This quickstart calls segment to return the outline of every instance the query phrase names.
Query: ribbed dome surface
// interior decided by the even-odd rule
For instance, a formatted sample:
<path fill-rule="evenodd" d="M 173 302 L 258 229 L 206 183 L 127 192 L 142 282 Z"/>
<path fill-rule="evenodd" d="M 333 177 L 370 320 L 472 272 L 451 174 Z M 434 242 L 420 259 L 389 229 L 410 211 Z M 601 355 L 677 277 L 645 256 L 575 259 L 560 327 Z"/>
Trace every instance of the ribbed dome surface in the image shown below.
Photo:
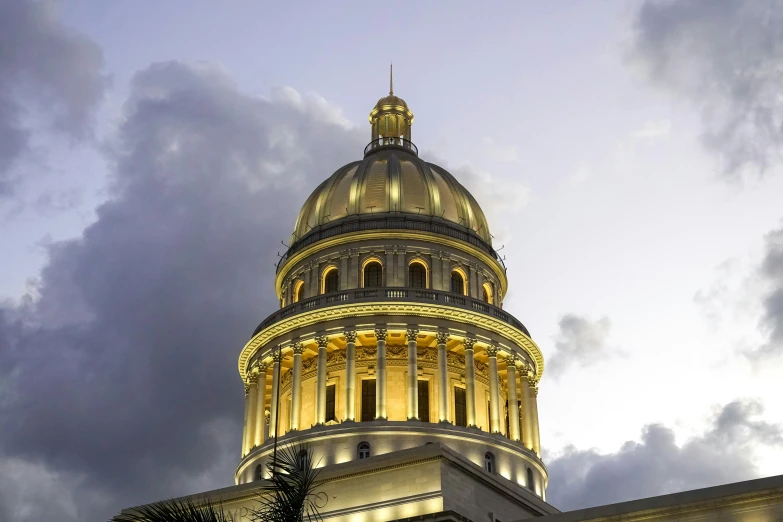
<path fill-rule="evenodd" d="M 414 154 L 398 149 L 388 149 L 375 152 L 366 156 L 364 160 L 350 163 L 341 168 L 316 188 L 302 207 L 294 229 L 293 241 L 300 239 L 312 229 L 353 215 L 395 212 L 438 217 L 472 230 L 487 243 L 491 244 L 491 237 L 484 214 L 474 198 L 450 173 L 438 166 L 421 160 Z"/>

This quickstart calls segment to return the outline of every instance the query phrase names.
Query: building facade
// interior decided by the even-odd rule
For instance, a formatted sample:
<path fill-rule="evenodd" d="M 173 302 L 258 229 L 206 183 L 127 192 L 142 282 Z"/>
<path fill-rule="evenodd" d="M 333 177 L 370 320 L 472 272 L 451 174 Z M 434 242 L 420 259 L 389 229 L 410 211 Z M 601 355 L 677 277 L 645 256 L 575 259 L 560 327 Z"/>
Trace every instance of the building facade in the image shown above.
<path fill-rule="evenodd" d="M 473 196 L 445 169 L 420 159 L 411 138 L 412 113 L 402 99 L 391 93 L 377 102 L 370 115 L 371 139 L 362 159 L 344 166 L 317 187 L 301 208 L 288 251 L 278 264 L 275 287 L 281 308 L 261 322 L 239 357 L 239 372 L 245 386 L 245 420 L 241 460 L 236 473 L 237 485 L 263 479 L 276 435 L 278 443 L 303 442 L 314 448 L 316 459 L 326 466 L 439 442 L 458 451 L 479 466 L 545 498 L 548 475 L 541 457 L 536 396 L 545 365 L 540 351 L 523 324 L 501 308 L 508 284 L 504 265 L 493 248 L 487 220 Z"/>
<path fill-rule="evenodd" d="M 238 369 L 244 388 L 244 428 L 234 486 L 193 496 L 220 502 L 236 522 L 247 520 L 267 476 L 267 463 L 277 446 L 302 443 L 311 448 L 320 471 L 320 490 L 327 500 L 320 513 L 327 522 L 360 522 L 402 520 L 498 522 L 540 517 L 555 522 L 626 520 L 708 520 L 765 521 L 783 518 L 783 482 L 776 478 L 565 513 L 545 502 L 549 474 L 541 457 L 537 403 L 538 387 L 544 373 L 544 357 L 523 324 L 502 308 L 509 284 L 503 263 L 493 248 L 487 220 L 475 198 L 445 169 L 421 159 L 410 137 L 414 114 L 391 90 L 370 112 L 371 138 L 362 159 L 343 166 L 317 187 L 301 208 L 288 250 L 278 263 L 274 286 L 281 307 L 261 322 L 239 355 Z"/>

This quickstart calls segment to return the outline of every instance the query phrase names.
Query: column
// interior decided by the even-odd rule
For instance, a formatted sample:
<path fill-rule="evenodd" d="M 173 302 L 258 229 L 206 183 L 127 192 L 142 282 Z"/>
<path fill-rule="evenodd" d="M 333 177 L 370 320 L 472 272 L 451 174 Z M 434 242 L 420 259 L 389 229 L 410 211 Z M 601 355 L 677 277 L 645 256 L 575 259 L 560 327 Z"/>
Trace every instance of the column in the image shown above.
<path fill-rule="evenodd" d="M 258 391 L 255 417 L 254 438 L 252 446 L 260 446 L 265 442 L 264 433 L 264 426 L 266 418 L 265 414 L 266 384 L 266 376 L 267 364 L 260 364 L 259 367 L 257 387 Z"/>
<path fill-rule="evenodd" d="M 355 421 L 355 386 L 356 382 L 355 359 L 355 343 L 357 335 L 355 331 L 351 330 L 344 333 L 347 342 L 346 349 L 346 395 L 345 420 Z"/>
<path fill-rule="evenodd" d="M 530 388 L 531 414 L 531 423 L 533 446 L 533 450 L 539 457 L 541 453 L 540 448 L 540 441 L 539 424 L 537 406 L 537 399 L 538 389 L 535 374 L 531 372 L 529 375 L 528 383 Z"/>
<path fill-rule="evenodd" d="M 508 437 L 514 441 L 520 441 L 519 426 L 519 414 L 517 390 L 516 369 L 517 355 L 512 353 L 507 359 L 507 374 L 508 396 L 509 431 Z"/>
<path fill-rule="evenodd" d="M 245 403 L 244 415 L 243 430 L 243 435 L 241 456 L 244 457 L 248 452 L 248 444 L 249 434 L 248 427 L 249 403 L 249 391 L 250 387 L 247 383 L 244 385 Z"/>
<path fill-rule="evenodd" d="M 376 418 L 385 420 L 387 418 L 386 411 L 386 340 L 388 332 L 386 328 L 376 328 L 375 333 L 377 342 L 376 365 Z"/>
<path fill-rule="evenodd" d="M 254 438 L 256 412 L 257 408 L 258 388 L 257 384 L 258 382 L 258 373 L 252 373 L 248 375 L 249 389 L 249 400 L 248 409 L 247 428 L 248 434 L 247 449 L 248 453 L 254 446 L 255 436 Z"/>
<path fill-rule="evenodd" d="M 273 357 L 272 388 L 272 394 L 270 402 L 270 437 L 275 437 L 278 432 L 278 427 L 277 418 L 279 406 L 279 390 L 280 372 L 281 350 L 279 348 Z"/>
<path fill-rule="evenodd" d="M 520 378 L 521 400 L 523 410 L 521 418 L 522 430 L 522 441 L 524 446 L 531 451 L 533 450 L 533 439 L 531 421 L 531 416 L 530 389 L 528 383 L 528 376 L 529 372 L 526 363 L 520 370 Z"/>
<path fill-rule="evenodd" d="M 311 286 L 312 270 L 309 264 L 304 267 L 304 279 L 302 296 L 302 300 L 306 299 L 313 296 L 311 292 Z"/>
<path fill-rule="evenodd" d="M 417 352 L 417 338 L 419 330 L 415 328 L 411 328 L 406 330 L 406 336 L 408 344 L 408 363 L 407 368 L 408 372 L 407 395 L 407 416 L 408 420 L 419 418 L 418 411 L 418 385 Z"/>
<path fill-rule="evenodd" d="M 397 286 L 403 287 L 406 286 L 406 278 L 407 274 L 406 265 L 406 252 L 404 247 L 400 246 L 396 247 L 397 259 L 396 265 L 397 275 Z"/>
<path fill-rule="evenodd" d="M 349 281 L 348 277 L 349 271 L 349 256 L 347 250 L 340 251 L 339 283 L 339 289 L 342 290 L 349 288 Z"/>
<path fill-rule="evenodd" d="M 499 390 L 497 356 L 498 350 L 498 346 L 490 345 L 486 350 L 489 360 L 489 367 L 490 399 L 490 431 L 493 433 L 500 433 L 500 419 L 499 398 L 500 400 Z"/>
<path fill-rule="evenodd" d="M 443 285 L 442 290 L 447 291 L 451 291 L 451 279 L 450 260 L 444 251 L 442 252 L 440 257 L 441 261 L 442 271 L 441 269 L 442 285 Z"/>
<path fill-rule="evenodd" d="M 291 394 L 292 394 L 290 425 L 292 430 L 298 430 L 300 421 L 301 399 L 301 382 L 303 346 L 299 341 L 293 344 L 293 361 Z"/>
<path fill-rule="evenodd" d="M 441 283 L 441 264 L 438 260 L 438 251 L 432 251 L 430 255 L 430 264 L 431 268 L 430 277 L 430 288 L 434 290 L 443 290 Z"/>
<path fill-rule="evenodd" d="M 317 336 L 316 341 L 318 345 L 317 378 L 316 393 L 316 415 L 315 424 L 324 424 L 326 413 L 326 390 L 327 368 L 327 350 L 328 338 L 325 336 Z"/>
<path fill-rule="evenodd" d="M 450 394 L 450 389 L 448 381 L 447 361 L 446 350 L 446 343 L 448 339 L 448 334 L 444 332 L 438 332 L 436 335 L 438 358 L 438 376 L 439 384 L 438 407 L 438 416 L 439 422 L 448 422 L 448 398 Z"/>
<path fill-rule="evenodd" d="M 467 422 L 468 426 L 476 426 L 476 420 L 475 387 L 474 345 L 477 340 L 470 338 L 465 338 L 464 342 L 465 354 L 465 368 L 466 390 L 466 406 Z"/>
<path fill-rule="evenodd" d="M 399 286 L 397 282 L 397 272 L 394 266 L 394 251 L 393 246 L 385 246 L 385 263 L 384 270 L 386 277 L 385 287 L 386 286 L 390 287 L 395 286 Z"/>

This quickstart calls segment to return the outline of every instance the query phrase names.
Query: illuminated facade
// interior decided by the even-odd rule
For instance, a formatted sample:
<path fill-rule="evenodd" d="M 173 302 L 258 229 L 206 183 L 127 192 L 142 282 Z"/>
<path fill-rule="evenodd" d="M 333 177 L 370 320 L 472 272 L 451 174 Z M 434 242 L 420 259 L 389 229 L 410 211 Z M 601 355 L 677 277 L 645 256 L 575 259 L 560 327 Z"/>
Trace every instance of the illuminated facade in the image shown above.
<path fill-rule="evenodd" d="M 237 522 L 245 520 L 267 473 L 266 465 L 275 444 L 306 443 L 313 451 L 324 481 L 320 487 L 328 501 L 320 512 L 328 522 L 361 522 L 411 519 L 441 521 L 509 521 L 537 517 L 558 522 L 585 520 L 635 520 L 705 520 L 718 510 L 726 520 L 769 520 L 783 509 L 783 483 L 773 483 L 773 493 L 751 486 L 669 496 L 563 514 L 545 501 L 548 475 L 541 457 L 537 404 L 538 385 L 544 373 L 544 359 L 526 327 L 501 307 L 508 288 L 505 267 L 493 248 L 488 224 L 476 200 L 445 169 L 421 160 L 411 139 L 412 111 L 391 90 L 370 112 L 371 140 L 361 160 L 343 166 L 314 190 L 300 211 L 288 250 L 278 264 L 274 285 L 281 308 L 262 321 L 240 353 L 238 368 L 245 389 L 245 415 L 240 460 L 235 473 L 235 486 L 202 494 L 221 502 Z"/>

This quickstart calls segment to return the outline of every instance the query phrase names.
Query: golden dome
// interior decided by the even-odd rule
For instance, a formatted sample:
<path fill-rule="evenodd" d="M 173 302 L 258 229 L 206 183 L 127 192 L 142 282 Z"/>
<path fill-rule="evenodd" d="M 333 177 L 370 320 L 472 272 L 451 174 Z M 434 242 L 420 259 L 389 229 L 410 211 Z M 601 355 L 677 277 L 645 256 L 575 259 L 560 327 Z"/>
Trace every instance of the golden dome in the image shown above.
<path fill-rule="evenodd" d="M 306 201 L 299 214 L 292 239 L 295 243 L 315 228 L 333 223 L 338 220 L 379 214 L 428 216 L 431 220 L 441 220 L 455 224 L 472 231 L 491 246 L 491 237 L 484 214 L 473 196 L 446 170 L 436 165 L 423 161 L 410 151 L 393 147 L 383 147 L 372 151 L 363 160 L 350 163 L 341 168 L 317 187 Z"/>

